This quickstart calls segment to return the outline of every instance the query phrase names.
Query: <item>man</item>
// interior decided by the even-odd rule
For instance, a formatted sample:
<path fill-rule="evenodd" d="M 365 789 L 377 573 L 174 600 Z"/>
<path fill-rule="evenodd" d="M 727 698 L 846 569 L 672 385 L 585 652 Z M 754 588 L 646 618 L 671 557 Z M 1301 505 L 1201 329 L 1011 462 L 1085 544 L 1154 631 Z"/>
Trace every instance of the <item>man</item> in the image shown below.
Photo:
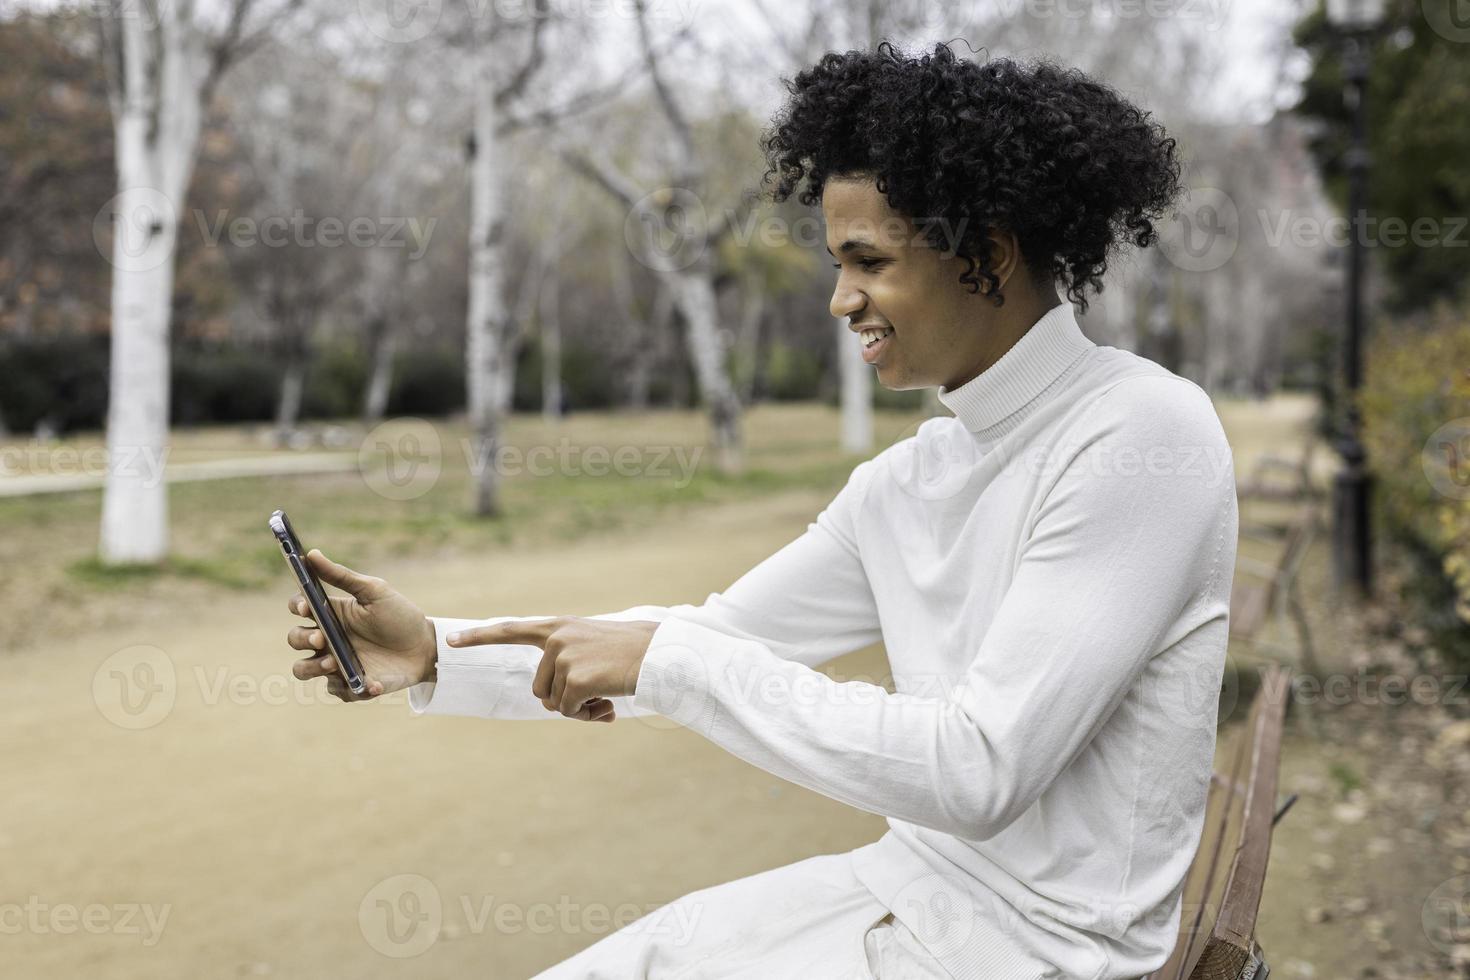
<path fill-rule="evenodd" d="M 864 462 L 804 534 L 700 606 L 643 606 L 604 616 L 434 620 L 382 583 L 311 555 L 319 574 L 354 597 L 336 600 L 378 694 L 408 685 L 414 711 L 507 718 L 558 716 L 604 722 L 631 711 L 666 714 L 762 769 L 889 820 L 889 833 L 852 853 L 824 855 L 694 893 L 611 935 L 542 975 L 549 980 L 598 977 L 1139 977 L 1162 964 L 1175 944 L 1184 876 L 1203 827 L 1238 523 L 1229 446 L 1206 393 L 1147 359 L 1088 341 L 1073 316 L 1121 243 L 1148 246 L 1179 185 L 1173 139 L 1108 88 L 1053 65 L 958 61 L 945 45 L 914 59 L 888 48 L 828 55 L 789 84 L 790 99 L 763 140 L 777 197 L 821 205 L 837 274 L 830 312 L 846 318 L 882 384 L 895 390 L 934 386 L 954 417 L 926 419 L 915 434 Z M 897 690 L 829 680 L 816 665 L 882 640 Z M 297 677 L 327 676 L 330 690 L 350 698 L 327 656 L 297 662 Z M 657 918 L 680 911 L 698 914 L 694 937 L 674 943 Z M 294 627 L 288 640 L 295 649 L 323 650 L 317 629 Z"/>

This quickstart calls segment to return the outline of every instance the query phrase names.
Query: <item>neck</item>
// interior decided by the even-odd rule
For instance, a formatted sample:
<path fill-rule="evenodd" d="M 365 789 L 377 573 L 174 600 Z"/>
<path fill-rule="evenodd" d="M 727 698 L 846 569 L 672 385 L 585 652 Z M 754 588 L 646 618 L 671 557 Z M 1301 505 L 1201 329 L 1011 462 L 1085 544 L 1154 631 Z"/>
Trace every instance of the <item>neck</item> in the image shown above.
<path fill-rule="evenodd" d="M 978 376 L 998 361 L 1042 316 L 1062 302 L 1053 284 L 1044 289 L 1008 290 L 1004 304 L 997 309 L 992 309 L 983 328 L 978 356 L 943 386 L 945 390 L 952 391 Z"/>

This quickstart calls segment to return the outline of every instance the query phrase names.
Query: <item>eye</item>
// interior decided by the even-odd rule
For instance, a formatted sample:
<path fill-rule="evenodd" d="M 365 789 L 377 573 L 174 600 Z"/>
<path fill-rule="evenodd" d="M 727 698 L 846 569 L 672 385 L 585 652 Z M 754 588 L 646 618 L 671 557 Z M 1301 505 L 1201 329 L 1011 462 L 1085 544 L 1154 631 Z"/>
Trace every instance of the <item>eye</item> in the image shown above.
<path fill-rule="evenodd" d="M 865 271 L 870 271 L 884 264 L 887 260 L 874 258 L 866 258 L 857 260 L 857 264 L 862 267 Z M 841 269 L 841 263 L 835 263 L 831 266 L 835 269 Z"/>

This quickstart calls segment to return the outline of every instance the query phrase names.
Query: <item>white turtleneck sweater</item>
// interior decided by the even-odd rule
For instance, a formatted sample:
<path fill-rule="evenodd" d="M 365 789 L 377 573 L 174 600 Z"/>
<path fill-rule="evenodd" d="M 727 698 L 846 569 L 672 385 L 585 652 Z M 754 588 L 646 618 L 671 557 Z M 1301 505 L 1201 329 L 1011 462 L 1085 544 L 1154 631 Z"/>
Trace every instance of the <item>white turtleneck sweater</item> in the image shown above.
<path fill-rule="evenodd" d="M 854 853 L 860 880 L 961 980 L 1003 980 L 1050 975 L 1093 980 L 1142 976 L 1163 963 L 1177 938 L 1184 878 L 1201 833 L 1213 751 L 1238 526 L 1231 452 L 1210 400 L 1198 386 L 1137 355 L 1089 341 L 1066 302 L 1045 314 L 993 367 L 939 398 L 956 416 L 925 420 L 915 433 L 861 464 L 805 533 L 701 605 L 635 607 L 603 618 L 659 620 L 631 697 L 613 699 L 620 714 L 657 712 L 777 776 L 888 819 L 889 832 Z M 529 690 L 541 651 L 517 644 L 454 650 L 442 637 L 463 626 L 522 617 L 438 619 L 439 681 L 410 689 L 413 711 L 504 718 L 555 718 Z M 886 647 L 895 689 L 831 680 L 816 665 L 879 641 Z"/>

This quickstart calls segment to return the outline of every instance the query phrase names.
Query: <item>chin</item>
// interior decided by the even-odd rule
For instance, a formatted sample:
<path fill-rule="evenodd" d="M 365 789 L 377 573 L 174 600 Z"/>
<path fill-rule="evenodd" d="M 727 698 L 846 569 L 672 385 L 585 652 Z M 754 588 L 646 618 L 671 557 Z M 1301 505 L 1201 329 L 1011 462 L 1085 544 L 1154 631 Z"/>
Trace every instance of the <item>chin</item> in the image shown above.
<path fill-rule="evenodd" d="M 898 375 L 881 367 L 876 367 L 876 379 L 881 386 L 890 391 L 905 391 L 933 387 L 931 383 L 917 382 L 911 377 Z"/>

